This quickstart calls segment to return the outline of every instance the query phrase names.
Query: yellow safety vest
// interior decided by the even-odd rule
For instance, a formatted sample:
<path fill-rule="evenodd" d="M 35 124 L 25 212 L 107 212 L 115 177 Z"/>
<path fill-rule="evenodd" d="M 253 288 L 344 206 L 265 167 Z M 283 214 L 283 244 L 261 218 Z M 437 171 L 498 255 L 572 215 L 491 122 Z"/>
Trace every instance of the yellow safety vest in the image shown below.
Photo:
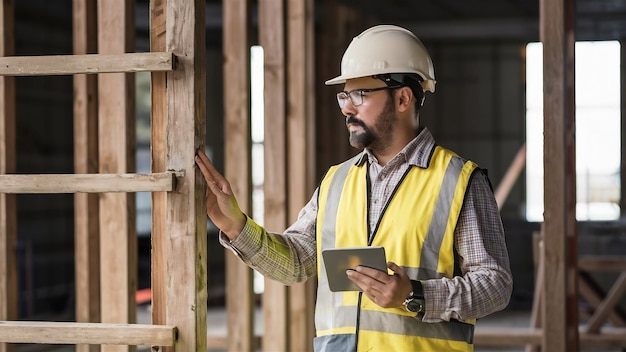
<path fill-rule="evenodd" d="M 368 240 L 367 177 L 367 163 L 354 164 L 362 155 L 330 168 L 319 186 L 319 204 L 317 220 L 317 254 L 320 259 L 322 249 L 338 247 L 384 246 L 388 261 L 393 261 L 404 269 L 412 280 L 422 280 L 446 277 L 453 278 L 455 265 L 454 252 L 454 232 L 468 184 L 477 165 L 441 147 L 436 146 L 427 169 L 411 166 L 391 196 L 373 232 L 372 238 Z M 314 343 L 316 351 L 473 351 L 473 336 L 475 320 L 425 323 L 400 308 L 385 309 L 377 305 L 359 292 L 330 292 L 322 260 L 318 260 L 318 289 L 315 318 L 317 334 Z"/>

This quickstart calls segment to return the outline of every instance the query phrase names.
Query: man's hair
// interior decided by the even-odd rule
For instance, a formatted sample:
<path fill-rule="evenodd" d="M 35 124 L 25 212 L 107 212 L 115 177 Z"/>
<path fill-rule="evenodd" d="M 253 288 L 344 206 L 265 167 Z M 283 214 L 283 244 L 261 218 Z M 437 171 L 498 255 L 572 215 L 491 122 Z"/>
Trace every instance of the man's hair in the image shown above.
<path fill-rule="evenodd" d="M 413 93 L 415 100 L 416 115 L 420 109 L 423 104 L 425 96 L 421 83 L 423 81 L 422 77 L 416 74 L 412 73 L 398 73 L 396 74 L 382 74 L 373 76 L 373 78 L 382 80 L 387 86 L 393 86 L 400 85 L 409 87 Z M 394 93 L 390 93 L 392 98 Z"/>

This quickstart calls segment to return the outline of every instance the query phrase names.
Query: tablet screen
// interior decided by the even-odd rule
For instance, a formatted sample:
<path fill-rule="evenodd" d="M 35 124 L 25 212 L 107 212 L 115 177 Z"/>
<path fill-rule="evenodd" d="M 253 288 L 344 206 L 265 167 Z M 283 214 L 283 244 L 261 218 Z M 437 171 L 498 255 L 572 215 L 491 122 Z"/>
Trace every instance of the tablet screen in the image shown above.
<path fill-rule="evenodd" d="M 352 282 L 346 274 L 346 270 L 350 269 L 354 269 L 359 265 L 370 267 L 383 271 L 387 273 L 386 259 L 384 247 L 378 246 L 372 247 L 331 248 L 322 250 L 322 255 L 328 280 L 330 290 L 334 292 L 343 291 L 360 291 L 359 287 Z"/>

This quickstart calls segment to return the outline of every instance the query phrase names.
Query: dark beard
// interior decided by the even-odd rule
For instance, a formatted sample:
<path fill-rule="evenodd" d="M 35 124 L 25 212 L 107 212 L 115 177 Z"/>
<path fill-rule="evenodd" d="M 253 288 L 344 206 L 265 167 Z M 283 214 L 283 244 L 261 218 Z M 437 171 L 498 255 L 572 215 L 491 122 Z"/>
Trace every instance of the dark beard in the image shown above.
<path fill-rule="evenodd" d="M 376 131 L 374 131 L 361 120 L 353 116 L 346 117 L 346 124 L 351 123 L 363 127 L 363 132 L 350 131 L 349 137 L 349 141 L 352 146 L 358 149 L 369 148 L 372 150 L 378 150 L 385 149 L 391 142 L 391 130 L 396 119 L 395 114 L 395 109 L 393 103 L 393 99 L 389 98 L 387 101 L 383 110 L 380 114 L 375 124 Z"/>
<path fill-rule="evenodd" d="M 362 149 L 370 145 L 374 139 L 374 134 L 364 122 L 360 120 L 353 116 L 349 116 L 346 120 L 346 123 L 351 123 L 362 127 L 364 132 L 349 131 L 349 141 L 352 146 L 359 149 Z"/>

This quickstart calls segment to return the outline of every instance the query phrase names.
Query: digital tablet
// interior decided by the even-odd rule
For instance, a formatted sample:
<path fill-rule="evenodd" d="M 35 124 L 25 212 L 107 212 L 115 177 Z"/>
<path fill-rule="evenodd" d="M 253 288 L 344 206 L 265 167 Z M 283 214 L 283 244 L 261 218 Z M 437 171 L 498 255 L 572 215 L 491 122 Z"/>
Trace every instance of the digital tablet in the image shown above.
<path fill-rule="evenodd" d="M 346 291 L 361 291 L 358 286 L 351 281 L 346 274 L 346 270 L 350 269 L 354 269 L 359 265 L 374 268 L 383 271 L 387 273 L 386 257 L 384 247 L 378 246 L 362 247 L 334 248 L 322 250 L 322 255 L 328 280 L 330 290 L 333 292 Z"/>

